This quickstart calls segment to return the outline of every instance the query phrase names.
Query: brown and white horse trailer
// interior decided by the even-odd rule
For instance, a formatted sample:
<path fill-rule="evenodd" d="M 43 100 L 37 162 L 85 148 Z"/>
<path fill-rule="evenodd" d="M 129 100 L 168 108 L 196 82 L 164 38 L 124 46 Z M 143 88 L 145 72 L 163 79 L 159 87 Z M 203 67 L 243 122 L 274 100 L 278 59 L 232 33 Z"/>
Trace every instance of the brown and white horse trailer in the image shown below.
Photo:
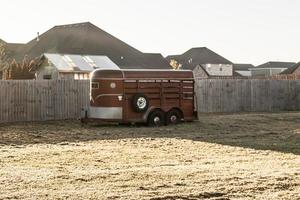
<path fill-rule="evenodd" d="M 163 125 L 176 124 L 182 121 L 192 121 L 197 117 L 194 106 L 194 81 L 193 72 L 189 70 L 119 70 L 99 69 L 94 71 L 91 75 L 90 107 L 84 113 L 85 116 L 82 118 L 82 122 L 94 121 L 105 122 L 132 123 L 146 123 L 150 126 L 158 126 Z"/>

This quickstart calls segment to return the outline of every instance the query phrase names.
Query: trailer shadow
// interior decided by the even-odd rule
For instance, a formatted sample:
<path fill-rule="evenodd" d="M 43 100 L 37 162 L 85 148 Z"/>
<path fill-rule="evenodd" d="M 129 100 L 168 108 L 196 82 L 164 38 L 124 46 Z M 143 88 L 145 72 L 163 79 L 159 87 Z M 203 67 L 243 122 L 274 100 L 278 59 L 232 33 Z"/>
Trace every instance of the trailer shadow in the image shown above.
<path fill-rule="evenodd" d="M 186 123 L 175 126 L 171 126 L 155 128 L 150 128 L 143 126 L 108 125 L 90 125 L 82 127 L 80 123 L 76 121 L 44 122 L 45 123 L 22 123 L 3 125 L 0 128 L 0 146 L 16 146 L 20 147 L 28 145 L 39 144 L 52 144 L 65 145 L 69 143 L 85 142 L 96 140 L 113 140 L 143 138 L 171 138 L 184 139 L 247 148 L 259 150 L 269 150 L 300 155 L 300 113 L 278 113 L 274 114 L 246 114 L 224 115 L 206 115 L 200 116 L 200 122 Z"/>

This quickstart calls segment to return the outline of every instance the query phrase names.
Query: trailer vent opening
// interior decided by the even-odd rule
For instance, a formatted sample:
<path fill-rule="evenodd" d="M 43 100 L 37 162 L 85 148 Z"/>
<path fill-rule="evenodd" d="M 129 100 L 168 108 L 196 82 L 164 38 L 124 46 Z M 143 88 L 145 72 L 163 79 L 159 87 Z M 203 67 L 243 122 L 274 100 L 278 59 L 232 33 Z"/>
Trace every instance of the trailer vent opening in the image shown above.
<path fill-rule="evenodd" d="M 99 83 L 97 82 L 92 82 L 92 89 L 99 89 Z"/>

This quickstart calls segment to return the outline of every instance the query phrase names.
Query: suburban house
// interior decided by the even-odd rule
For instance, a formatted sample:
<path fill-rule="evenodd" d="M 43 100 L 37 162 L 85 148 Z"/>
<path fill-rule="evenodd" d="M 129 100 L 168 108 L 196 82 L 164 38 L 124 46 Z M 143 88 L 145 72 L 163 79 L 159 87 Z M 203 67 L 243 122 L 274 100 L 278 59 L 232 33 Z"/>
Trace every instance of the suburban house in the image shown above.
<path fill-rule="evenodd" d="M 281 71 L 281 75 L 293 75 L 300 76 L 300 62 L 291 67 L 287 69 L 282 72 Z"/>
<path fill-rule="evenodd" d="M 90 78 L 90 73 L 96 69 L 120 69 L 115 63 L 110 60 L 107 56 L 89 55 L 53 54 L 47 53 L 40 57 L 40 62 L 34 70 L 35 72 L 35 76 L 37 80 L 50 79 L 61 79 L 82 80 Z"/>
<path fill-rule="evenodd" d="M 209 49 L 205 47 L 201 47 L 199 48 L 193 48 L 180 55 L 171 55 L 166 57 L 166 58 L 174 68 L 181 69 L 189 69 L 194 71 L 195 77 L 202 78 L 217 76 L 229 76 L 227 77 L 233 76 L 233 63 Z"/>
<path fill-rule="evenodd" d="M 15 44 L 11 43 L 7 45 L 7 50 L 11 52 L 11 56 L 18 62 L 22 62 L 22 61 L 26 55 L 28 59 L 36 60 L 46 53 L 57 54 L 86 55 L 97 55 L 106 56 L 113 62 L 121 68 L 136 69 L 170 69 L 171 67 L 166 59 L 160 53 L 144 53 L 134 48 L 122 41 L 89 22 L 81 23 L 57 26 L 54 27 L 25 44 Z"/>
<path fill-rule="evenodd" d="M 254 68 L 254 65 L 250 64 L 234 64 L 233 67 L 234 73 L 235 73 L 241 76 L 245 77 L 249 77 L 251 76 L 251 72 L 250 69 Z"/>
<path fill-rule="evenodd" d="M 251 72 L 251 76 L 256 77 L 267 77 L 277 75 L 290 68 L 294 66 L 297 63 L 291 62 L 268 62 L 251 69 L 250 70 Z"/>

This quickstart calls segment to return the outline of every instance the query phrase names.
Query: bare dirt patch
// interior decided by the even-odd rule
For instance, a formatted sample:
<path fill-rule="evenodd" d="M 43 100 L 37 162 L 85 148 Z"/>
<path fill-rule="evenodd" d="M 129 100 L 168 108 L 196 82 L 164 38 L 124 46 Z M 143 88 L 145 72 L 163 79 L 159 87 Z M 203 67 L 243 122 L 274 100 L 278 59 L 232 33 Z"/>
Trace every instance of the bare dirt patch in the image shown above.
<path fill-rule="evenodd" d="M 82 127 L 78 122 L 71 121 L 39 123 L 24 123 L 5 125 L 0 126 L 0 199 L 160 199 L 291 199 L 300 199 L 300 113 L 278 113 L 274 114 L 205 115 L 201 116 L 200 122 L 182 124 L 178 126 L 157 128 L 116 126 L 115 125 Z"/>

